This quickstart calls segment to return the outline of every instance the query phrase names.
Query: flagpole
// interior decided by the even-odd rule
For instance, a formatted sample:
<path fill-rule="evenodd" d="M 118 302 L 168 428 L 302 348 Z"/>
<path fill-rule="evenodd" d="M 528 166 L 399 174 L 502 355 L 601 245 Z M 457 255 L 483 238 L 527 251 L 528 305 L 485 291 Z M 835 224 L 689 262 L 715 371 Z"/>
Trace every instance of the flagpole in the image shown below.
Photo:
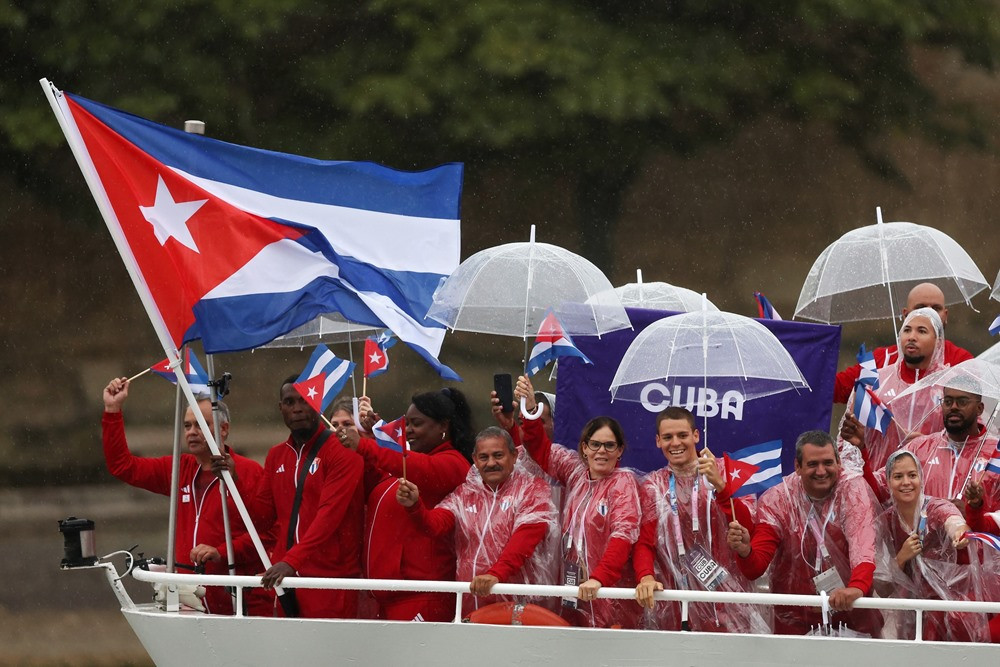
<path fill-rule="evenodd" d="M 347 331 L 348 341 L 349 361 L 354 364 L 351 330 L 351 325 L 349 322 Z M 351 376 L 352 390 L 355 400 L 358 397 L 356 385 L 356 378 L 353 370 L 352 371 Z M 363 382 L 363 391 L 362 395 L 365 395 L 365 386 Z"/>
<path fill-rule="evenodd" d="M 187 400 L 213 454 L 220 455 L 220 450 L 206 421 L 198 408 L 196 400 L 184 373 L 177 372 L 181 365 L 182 361 L 133 255 L 106 192 L 103 187 L 85 144 L 68 108 L 64 108 L 65 99 L 60 91 L 58 100 L 55 87 L 43 77 L 39 81 L 92 194 L 150 321 L 169 361 L 169 366 L 174 369 L 179 387 Z M 270 568 L 272 563 L 251 519 L 233 478 L 228 470 L 223 470 L 223 479 L 232 493 L 233 499 L 256 550 L 265 568 Z M 281 595 L 285 592 L 276 587 L 276 592 Z"/>
<path fill-rule="evenodd" d="M 221 426 L 219 401 L 224 397 L 227 387 L 223 387 L 222 395 L 220 395 L 218 381 L 215 375 L 213 355 L 206 352 L 206 364 L 208 372 L 213 421 L 213 433 L 217 443 L 221 443 Z M 227 551 L 227 569 L 230 576 L 236 575 L 233 544 L 226 485 L 221 483 L 219 487 L 224 533 L 224 539 Z M 205 122 L 198 120 L 185 120 L 184 125 L 184 131 L 190 134 L 205 135 Z M 234 611 L 242 605 L 237 605 L 234 598 Z M 224 451 L 224 443 L 222 447 Z"/>
<path fill-rule="evenodd" d="M 175 396 L 174 431 L 172 445 L 172 452 L 169 513 L 168 524 L 168 540 L 167 572 L 175 572 L 176 531 L 179 488 L 180 462 L 181 455 L 180 446 L 183 433 L 184 401 L 180 387 L 177 384 Z"/>
<path fill-rule="evenodd" d="M 126 382 L 129 383 L 138 378 L 152 371 L 152 367 L 146 369 L 127 379 Z"/>

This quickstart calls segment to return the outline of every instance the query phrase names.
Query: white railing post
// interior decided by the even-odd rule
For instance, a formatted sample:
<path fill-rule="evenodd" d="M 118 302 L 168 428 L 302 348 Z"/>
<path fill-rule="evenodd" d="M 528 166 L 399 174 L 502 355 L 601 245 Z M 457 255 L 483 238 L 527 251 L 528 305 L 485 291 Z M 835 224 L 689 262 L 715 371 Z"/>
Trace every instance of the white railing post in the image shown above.
<path fill-rule="evenodd" d="M 458 592 L 456 595 L 455 612 L 454 623 L 461 623 L 462 619 L 462 593 Z"/>

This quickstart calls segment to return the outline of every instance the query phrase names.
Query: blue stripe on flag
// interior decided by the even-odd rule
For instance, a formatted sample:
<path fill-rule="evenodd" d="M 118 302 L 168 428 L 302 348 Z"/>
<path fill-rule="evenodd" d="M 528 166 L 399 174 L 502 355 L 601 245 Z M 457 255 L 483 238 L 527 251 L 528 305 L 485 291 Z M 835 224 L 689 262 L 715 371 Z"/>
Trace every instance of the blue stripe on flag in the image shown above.
<path fill-rule="evenodd" d="M 388 213 L 433 218 L 458 218 L 462 183 L 463 166 L 459 163 L 450 163 L 420 172 L 404 172 L 369 162 L 327 161 L 232 144 L 207 137 L 192 135 L 72 94 L 66 93 L 70 98 L 131 142 L 163 163 L 190 174 L 281 197 Z M 384 187 L 386 180 L 404 186 L 397 189 Z"/>
<path fill-rule="evenodd" d="M 783 477 L 781 463 L 782 440 L 773 440 L 749 446 L 736 451 L 729 452 L 730 458 L 739 460 L 761 467 L 738 491 L 739 496 L 752 494 L 759 495 L 764 491 L 780 483 Z"/>

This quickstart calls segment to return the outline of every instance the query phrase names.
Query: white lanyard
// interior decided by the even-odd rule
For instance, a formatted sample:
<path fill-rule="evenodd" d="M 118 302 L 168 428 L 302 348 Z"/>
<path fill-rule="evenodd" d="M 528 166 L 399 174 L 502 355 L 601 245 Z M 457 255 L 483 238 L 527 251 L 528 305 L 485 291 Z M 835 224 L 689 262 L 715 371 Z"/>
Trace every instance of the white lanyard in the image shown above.
<path fill-rule="evenodd" d="M 813 534 L 817 542 L 814 571 L 821 572 L 824 559 L 829 558 L 829 552 L 825 544 L 825 535 L 827 526 L 834 514 L 833 507 L 831 506 L 821 527 L 819 525 L 819 520 L 815 510 L 815 505 L 811 505 L 809 513 L 807 517 L 807 525 L 809 529 Z M 799 547 L 804 547 L 805 532 L 801 542 Z"/>
<path fill-rule="evenodd" d="M 678 504 L 674 472 L 670 472 L 668 494 L 672 511 L 671 524 L 672 522 L 676 535 L 676 539 L 678 554 L 682 556 L 686 554 L 679 518 Z M 700 482 L 700 476 L 696 474 L 693 484 L 691 494 L 691 514 L 692 528 L 693 532 L 697 533 L 699 529 L 699 524 L 697 510 L 697 501 Z"/>

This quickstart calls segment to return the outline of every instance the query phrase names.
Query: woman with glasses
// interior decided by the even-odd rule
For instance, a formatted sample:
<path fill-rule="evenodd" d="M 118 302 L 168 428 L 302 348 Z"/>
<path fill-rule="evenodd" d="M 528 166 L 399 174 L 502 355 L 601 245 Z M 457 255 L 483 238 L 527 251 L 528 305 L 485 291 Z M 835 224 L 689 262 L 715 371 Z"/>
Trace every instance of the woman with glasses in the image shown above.
<path fill-rule="evenodd" d="M 554 477 L 565 487 L 566 495 L 562 521 L 563 584 L 579 586 L 576 597 L 563 599 L 564 612 L 573 623 L 594 627 L 635 627 L 638 609 L 634 604 L 622 600 L 596 599 L 601 586 L 630 587 L 635 586 L 630 561 L 632 548 L 639 535 L 640 501 L 636 476 L 630 471 L 618 467 L 626 446 L 621 426 L 611 417 L 596 417 L 584 425 L 576 451 L 551 442 L 539 420 L 527 420 L 522 424 L 523 444 L 531 456 L 545 472 Z M 524 396 L 529 413 L 535 410 L 534 390 L 529 380 L 522 376 L 518 380 L 515 392 L 515 404 Z"/>
<path fill-rule="evenodd" d="M 895 555 L 892 580 L 894 590 L 887 591 L 892 597 L 951 600 L 982 599 L 982 578 L 978 564 L 964 565 L 959 563 L 958 550 L 968 547 L 968 540 L 963 537 L 969 527 L 954 504 L 945 500 L 924 495 L 921 466 L 914 454 L 906 450 L 899 450 L 890 455 L 885 470 L 892 503 L 879 518 L 878 525 L 882 535 Z M 985 615 L 965 612 L 924 612 L 922 633 L 925 640 L 952 641 L 989 641 Z M 886 614 L 886 636 L 893 635 L 897 638 L 912 639 L 915 635 L 915 621 L 912 612 Z"/>

